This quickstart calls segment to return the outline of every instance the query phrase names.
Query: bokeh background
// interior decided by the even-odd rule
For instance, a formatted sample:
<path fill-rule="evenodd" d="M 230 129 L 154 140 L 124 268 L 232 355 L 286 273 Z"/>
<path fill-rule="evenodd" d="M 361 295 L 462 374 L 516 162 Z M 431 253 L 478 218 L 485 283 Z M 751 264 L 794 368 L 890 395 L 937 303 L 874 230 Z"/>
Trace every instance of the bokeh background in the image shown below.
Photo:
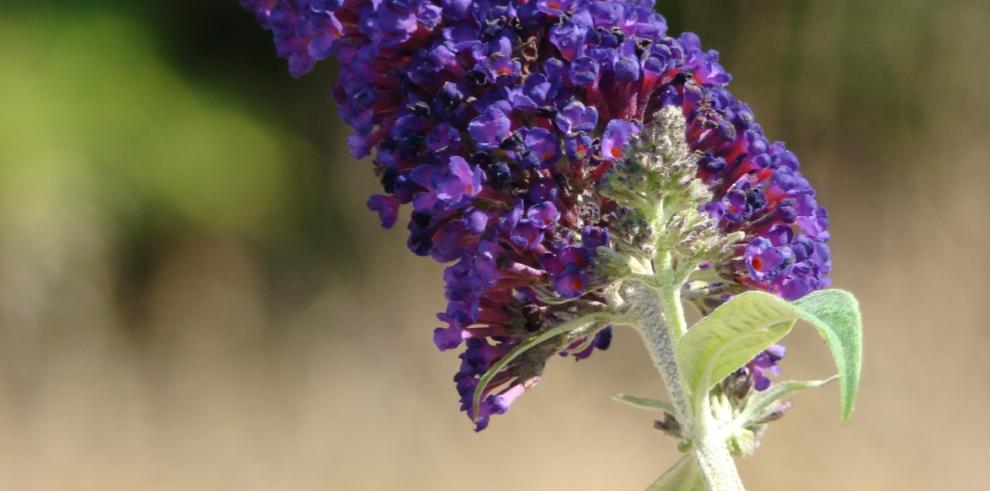
<path fill-rule="evenodd" d="M 289 78 L 268 37 L 234 1 L 33 1 L 5 7 L 0 20 L 0 489 L 23 490 L 564 490 L 641 489 L 675 459 L 673 444 L 651 427 L 652 416 L 608 400 L 617 391 L 659 396 L 661 385 L 634 333 L 619 331 L 611 349 L 584 362 L 554 361 L 541 385 L 480 435 L 457 410 L 451 378 L 458 359 L 432 347 L 433 313 L 442 307 L 441 266 L 405 252 L 403 231 L 383 232 L 363 202 L 377 186 L 367 163 L 350 160 L 328 90 L 337 69 L 329 63 L 298 82 Z M 756 456 L 739 463 L 752 490 L 990 490 L 990 316 L 986 311 L 990 287 L 990 117 L 987 0 L 660 0 L 673 31 L 695 30 L 735 76 L 734 92 L 752 105 L 770 137 L 789 141 L 833 217 L 834 283 L 859 295 L 866 320 L 864 377 L 857 412 L 849 425 L 839 425 L 836 387 L 797 396 L 793 411 L 773 426 Z M 792 377 L 825 376 L 832 370 L 828 352 L 809 328 L 792 335 L 784 370 Z"/>

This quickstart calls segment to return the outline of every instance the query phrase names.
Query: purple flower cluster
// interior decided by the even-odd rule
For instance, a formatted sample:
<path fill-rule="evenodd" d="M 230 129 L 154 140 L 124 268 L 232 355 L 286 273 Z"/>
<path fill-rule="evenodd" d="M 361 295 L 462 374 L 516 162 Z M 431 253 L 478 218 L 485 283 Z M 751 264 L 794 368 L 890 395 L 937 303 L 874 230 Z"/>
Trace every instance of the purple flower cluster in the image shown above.
<path fill-rule="evenodd" d="M 737 245 L 738 257 L 717 268 L 727 280 L 794 298 L 828 284 L 827 218 L 790 152 L 766 139 L 748 106 L 735 100 L 725 88 L 730 79 L 713 51 L 703 51 L 696 35 L 667 36 L 665 19 L 653 11 L 653 0 L 241 0 L 274 35 L 279 55 L 288 58 L 292 75 L 301 75 L 325 58 L 334 57 L 344 66 L 333 92 L 343 118 L 354 130 L 348 145 L 356 158 L 374 153 L 374 165 L 385 192 L 368 200 L 386 228 L 396 224 L 400 205 L 411 205 L 408 245 L 413 252 L 450 265 L 445 272 L 447 308 L 437 316 L 444 325 L 433 336 L 440 350 L 466 345 L 455 380 L 464 411 L 469 411 L 480 376 L 522 340 L 574 316 L 602 308 L 598 287 L 608 282 L 593 268 L 596 248 L 613 246 L 609 226 L 621 210 L 595 190 L 602 177 L 657 109 L 672 104 L 683 108 L 691 148 L 702 156 L 697 174 L 713 190 L 714 198 L 705 208 L 725 232 L 744 231 L 747 238 Z M 611 332 L 606 327 L 584 335 L 550 340 L 506 367 L 486 389 L 476 420 L 479 430 L 540 379 L 544 363 L 554 353 L 572 354 L 579 359 L 608 346 Z"/>

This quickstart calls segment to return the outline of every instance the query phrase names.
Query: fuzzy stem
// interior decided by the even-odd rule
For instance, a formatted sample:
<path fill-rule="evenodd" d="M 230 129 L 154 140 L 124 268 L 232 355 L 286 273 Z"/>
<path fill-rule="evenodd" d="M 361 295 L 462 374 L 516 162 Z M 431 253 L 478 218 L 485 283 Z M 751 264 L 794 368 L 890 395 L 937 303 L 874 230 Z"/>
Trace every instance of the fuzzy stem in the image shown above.
<path fill-rule="evenodd" d="M 634 318 L 653 361 L 671 395 L 677 413 L 675 415 L 683 428 L 689 428 L 691 424 L 692 408 L 686 396 L 686 392 L 674 354 L 674 343 L 671 334 L 663 320 L 663 313 L 657 292 L 653 288 L 640 284 L 632 284 L 626 298 L 630 305 L 630 314 Z"/>
<path fill-rule="evenodd" d="M 691 429 L 692 435 L 693 450 L 706 487 L 710 491 L 745 491 L 732 456 L 727 449 L 724 432 L 718 431 L 716 420 L 708 413 L 705 418 L 695 418 L 696 425 Z M 709 406 L 705 404 L 705 410 Z"/>
<path fill-rule="evenodd" d="M 631 312 L 636 319 L 648 350 L 670 393 L 686 438 L 697 461 L 707 491 L 744 491 L 743 486 L 732 457 L 728 450 L 720 423 L 713 416 L 707 397 L 703 397 L 697 414 L 693 412 L 675 355 L 676 340 L 687 330 L 684 311 L 680 296 L 680 285 L 676 280 L 669 253 L 662 253 L 655 263 L 657 288 L 641 284 L 631 285 L 628 299 L 632 305 Z"/>

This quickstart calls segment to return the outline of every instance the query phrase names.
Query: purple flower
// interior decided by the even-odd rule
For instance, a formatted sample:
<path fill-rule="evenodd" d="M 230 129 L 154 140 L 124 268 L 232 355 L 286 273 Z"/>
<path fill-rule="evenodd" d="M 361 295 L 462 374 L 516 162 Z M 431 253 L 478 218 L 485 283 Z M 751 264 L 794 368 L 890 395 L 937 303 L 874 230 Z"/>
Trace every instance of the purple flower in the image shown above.
<path fill-rule="evenodd" d="M 397 220 L 398 216 L 398 210 L 400 203 L 397 199 L 391 196 L 378 195 L 374 195 L 368 199 L 367 204 L 368 208 L 379 213 L 382 225 L 386 229 L 391 228 Z"/>
<path fill-rule="evenodd" d="M 559 217 L 559 213 L 555 205 L 549 201 L 534 205 L 527 210 L 527 218 L 530 223 L 539 228 L 545 229 L 551 227 L 557 223 Z"/>
<path fill-rule="evenodd" d="M 580 273 L 568 273 L 560 276 L 554 282 L 554 288 L 560 295 L 566 298 L 574 298 L 579 296 L 583 293 L 587 283 L 587 279 Z"/>
<path fill-rule="evenodd" d="M 614 119 L 609 122 L 605 129 L 602 141 L 602 154 L 605 160 L 613 160 L 622 157 L 622 148 L 635 136 L 639 134 L 639 129 L 637 125 L 621 119 Z"/>
<path fill-rule="evenodd" d="M 581 86 L 594 86 L 598 82 L 600 75 L 600 68 L 598 62 L 590 57 L 581 57 L 574 60 L 569 73 L 569 78 L 574 85 Z"/>
<path fill-rule="evenodd" d="M 467 128 L 468 132 L 479 149 L 486 150 L 492 150 L 498 148 L 501 143 L 509 136 L 510 132 L 511 122 L 504 112 L 497 108 L 491 107 L 482 114 L 471 120 Z"/>
<path fill-rule="evenodd" d="M 569 22 L 558 26 L 553 27 L 550 32 L 549 40 L 559 51 L 561 55 L 565 60 L 570 61 L 580 54 L 588 30 L 584 27 Z"/>
<path fill-rule="evenodd" d="M 481 191 L 484 174 L 480 169 L 472 169 L 462 157 L 454 156 L 449 159 L 448 166 L 444 175 L 436 177 L 436 196 L 438 200 L 450 204 L 456 204 L 466 197 L 472 197 Z"/>
<path fill-rule="evenodd" d="M 532 168 L 548 168 L 554 165 L 557 161 L 560 155 L 560 141 L 551 131 L 545 128 L 533 128 L 523 130 L 523 143 L 525 150 L 521 156 L 520 160 L 520 164 L 525 167 Z"/>
<path fill-rule="evenodd" d="M 273 34 L 278 55 L 288 60 L 290 73 L 298 77 L 326 58 L 336 58 L 342 69 L 332 91 L 342 118 L 354 131 L 347 144 L 355 158 L 370 155 L 385 192 L 367 201 L 386 228 L 396 224 L 401 206 L 410 205 L 407 245 L 413 252 L 448 264 L 444 274 L 446 302 L 433 338 L 439 349 L 461 348 L 461 366 L 454 378 L 464 412 L 471 411 L 479 378 L 516 344 L 606 301 L 599 288 L 610 282 L 595 269 L 599 248 L 613 248 L 622 231 L 613 227 L 622 210 L 598 191 L 603 178 L 660 107 L 673 105 L 683 111 L 689 148 L 700 156 L 696 176 L 709 186 L 713 200 L 703 206 L 723 233 L 743 232 L 731 259 L 711 266 L 729 285 L 765 290 L 792 300 L 829 284 L 828 214 L 816 203 L 814 190 L 801 174 L 797 158 L 780 143 L 769 142 L 750 109 L 725 89 L 730 79 L 713 51 L 703 51 L 696 35 L 667 36 L 667 24 L 649 1 L 515 0 L 241 0 Z M 556 352 L 582 358 L 609 346 L 611 331 L 605 327 L 580 339 L 560 338 L 528 352 L 500 372 L 484 390 L 475 420 L 479 430 L 538 382 L 546 361 Z M 783 351 L 774 347 L 747 364 L 758 386 L 765 387 Z"/>
<path fill-rule="evenodd" d="M 750 277 L 755 280 L 759 281 L 777 276 L 781 273 L 782 267 L 788 258 L 787 250 L 774 247 L 772 243 L 767 239 L 763 237 L 757 237 L 746 247 L 745 255 Z"/>
<path fill-rule="evenodd" d="M 579 101 L 575 100 L 565 106 L 562 110 L 558 112 L 555 118 L 555 122 L 558 129 L 569 136 L 580 132 L 593 132 L 597 126 L 598 118 L 598 111 L 593 107 L 587 106 Z"/>
<path fill-rule="evenodd" d="M 780 370 L 778 363 L 783 357 L 786 350 L 785 346 L 778 344 L 774 344 L 751 361 L 745 366 L 753 380 L 753 386 L 756 390 L 761 391 L 766 390 L 772 384 L 767 375 L 780 376 Z"/>

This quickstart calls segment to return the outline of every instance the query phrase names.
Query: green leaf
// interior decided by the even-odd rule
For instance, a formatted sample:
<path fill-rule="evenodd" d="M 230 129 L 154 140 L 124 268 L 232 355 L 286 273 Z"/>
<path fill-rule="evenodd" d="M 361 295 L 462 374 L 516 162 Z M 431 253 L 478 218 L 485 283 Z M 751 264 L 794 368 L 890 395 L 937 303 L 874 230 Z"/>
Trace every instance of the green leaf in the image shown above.
<path fill-rule="evenodd" d="M 515 359 L 530 349 L 552 338 L 576 329 L 587 326 L 598 321 L 611 320 L 619 320 L 608 314 L 602 313 L 594 313 L 561 324 L 555 327 L 542 332 L 525 340 L 496 362 L 480 378 L 478 384 L 473 395 L 472 408 L 472 418 L 477 419 L 481 398 L 491 379 Z"/>
<path fill-rule="evenodd" d="M 793 303 L 803 313 L 802 318 L 815 326 L 831 350 L 835 361 L 839 377 L 841 406 L 841 415 L 843 422 L 847 421 L 854 408 L 855 399 L 859 384 L 862 360 L 862 322 L 858 302 L 851 293 L 836 289 L 813 292 Z"/>
<path fill-rule="evenodd" d="M 706 396 L 709 389 L 741 366 L 753 359 L 756 355 L 782 338 L 791 330 L 796 318 L 792 306 L 774 295 L 762 292 L 751 291 L 740 294 L 716 309 L 697 323 L 678 341 L 675 354 L 691 400 L 696 402 L 700 397 Z"/>
<path fill-rule="evenodd" d="M 669 469 L 647 488 L 647 491 L 705 491 L 704 484 L 696 460 L 692 454 L 686 454 L 680 459 Z"/>
<path fill-rule="evenodd" d="M 742 412 L 736 419 L 737 425 L 741 427 L 763 417 L 768 408 L 775 402 L 788 394 L 805 389 L 816 388 L 823 386 L 837 379 L 837 375 L 826 379 L 809 381 L 795 381 L 775 382 L 771 387 L 764 391 L 756 392 L 751 396 Z"/>
<path fill-rule="evenodd" d="M 612 399 L 639 409 L 650 410 L 665 412 L 672 415 L 676 414 L 674 407 L 670 402 L 642 397 L 629 394 L 620 394 L 613 395 Z"/>
<path fill-rule="evenodd" d="M 816 327 L 833 354 L 840 382 L 842 421 L 847 420 L 852 411 L 859 380 L 861 363 L 861 320 L 857 301 L 850 293 L 839 290 L 825 290 L 812 293 L 793 303 L 764 292 L 752 291 L 740 294 L 702 319 L 683 336 L 676 347 L 676 356 L 691 397 L 696 405 L 711 387 L 788 333 L 796 320 L 803 319 Z"/>

